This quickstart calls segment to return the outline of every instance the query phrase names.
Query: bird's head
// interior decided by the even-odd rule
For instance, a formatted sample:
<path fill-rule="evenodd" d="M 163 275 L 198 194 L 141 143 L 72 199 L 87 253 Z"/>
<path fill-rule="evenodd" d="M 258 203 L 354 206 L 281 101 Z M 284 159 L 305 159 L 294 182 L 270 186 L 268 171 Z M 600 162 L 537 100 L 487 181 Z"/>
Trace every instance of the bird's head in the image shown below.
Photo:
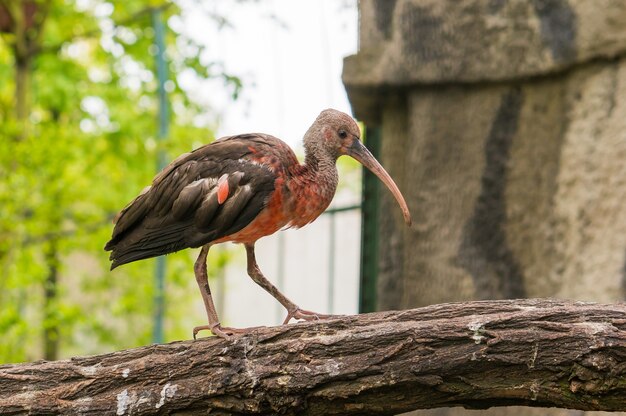
<path fill-rule="evenodd" d="M 313 154 L 326 154 L 334 160 L 343 155 L 349 156 L 357 160 L 378 177 L 388 188 L 399 204 L 407 225 L 411 225 L 411 218 L 409 210 L 402 195 L 394 181 L 380 164 L 363 144 L 360 139 L 360 129 L 354 119 L 347 114 L 333 109 L 327 109 L 322 111 L 304 137 L 304 145 L 308 155 Z"/>

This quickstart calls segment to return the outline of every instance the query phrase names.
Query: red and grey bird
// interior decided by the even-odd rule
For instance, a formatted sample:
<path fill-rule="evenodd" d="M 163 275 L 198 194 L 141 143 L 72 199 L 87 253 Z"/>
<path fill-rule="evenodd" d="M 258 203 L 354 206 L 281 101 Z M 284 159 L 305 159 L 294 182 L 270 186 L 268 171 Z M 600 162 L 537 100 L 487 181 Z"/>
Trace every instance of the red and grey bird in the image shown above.
<path fill-rule="evenodd" d="M 224 137 L 179 157 L 161 171 L 145 189 L 117 215 L 111 239 L 104 248 L 110 252 L 111 269 L 130 262 L 162 255 L 188 248 L 202 248 L 194 266 L 195 276 L 207 311 L 208 324 L 193 328 L 194 339 L 199 330 L 210 330 L 213 334 L 226 338 L 246 330 L 221 326 L 208 285 L 206 258 L 210 247 L 218 243 L 231 242 L 244 244 L 247 252 L 247 272 L 252 279 L 281 303 L 287 310 L 285 324 L 292 319 L 310 320 L 323 318 L 328 316 L 301 309 L 284 295 L 263 275 L 256 262 L 254 246 L 257 240 L 287 227 L 299 228 L 315 220 L 330 204 L 338 183 L 336 160 L 343 155 L 351 156 L 379 177 L 389 189 L 399 204 L 406 223 L 411 224 L 410 213 L 402 195 L 392 179 L 361 142 L 359 126 L 348 114 L 329 108 L 321 112 L 304 136 L 305 160 L 302 164 L 287 144 L 272 135 L 256 133 Z"/>

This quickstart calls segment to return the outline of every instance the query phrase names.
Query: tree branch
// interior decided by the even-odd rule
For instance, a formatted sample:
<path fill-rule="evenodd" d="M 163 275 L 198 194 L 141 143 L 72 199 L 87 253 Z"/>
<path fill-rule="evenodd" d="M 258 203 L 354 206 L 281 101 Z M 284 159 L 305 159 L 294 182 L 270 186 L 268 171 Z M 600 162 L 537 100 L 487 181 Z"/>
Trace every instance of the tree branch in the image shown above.
<path fill-rule="evenodd" d="M 60 361 L 0 366 L 0 413 L 126 414 L 139 415 L 159 413 L 263 414 L 310 415 L 395 414 L 413 409 L 452 406 L 475 408 L 512 405 L 551 406 L 585 410 L 626 410 L 626 304 L 604 305 L 565 301 L 537 299 L 533 300 L 487 301 L 437 305 L 413 310 L 343 317 L 331 320 L 260 329 L 231 341 L 213 338 L 144 347 L 97 356 Z"/>

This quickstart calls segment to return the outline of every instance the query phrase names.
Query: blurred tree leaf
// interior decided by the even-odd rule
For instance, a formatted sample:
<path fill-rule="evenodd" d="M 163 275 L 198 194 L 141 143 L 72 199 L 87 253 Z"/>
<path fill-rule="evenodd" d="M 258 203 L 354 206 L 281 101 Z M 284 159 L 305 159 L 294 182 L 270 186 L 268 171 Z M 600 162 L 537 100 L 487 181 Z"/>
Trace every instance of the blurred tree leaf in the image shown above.
<path fill-rule="evenodd" d="M 207 123 L 198 123 L 207 108 L 193 101 L 177 80 L 183 72 L 199 78 L 222 77 L 235 98 L 241 88 L 241 81 L 235 76 L 213 71 L 211 65 L 200 62 L 202 46 L 175 30 L 168 30 L 166 39 L 169 77 L 168 90 L 172 113 L 169 140 L 161 144 L 155 139 L 157 110 L 156 84 L 151 7 L 160 7 L 168 25 L 176 26 L 181 11 L 176 3 L 151 0 L 50 0 L 34 2 L 39 7 L 48 7 L 39 34 L 30 53 L 30 98 L 26 130 L 16 114 L 16 70 L 18 58 L 14 52 L 19 33 L 4 32 L 0 38 L 0 225 L 0 330 L 3 340 L 0 350 L 0 363 L 41 358 L 43 328 L 58 327 L 61 355 L 95 353 L 110 349 L 134 346 L 150 342 L 152 303 L 152 261 L 131 264 L 111 274 L 103 246 L 110 236 L 111 218 L 154 177 L 158 151 L 165 150 L 170 157 L 190 150 L 194 144 L 208 142 L 214 137 Z M 194 279 L 179 277 L 192 271 L 190 256 L 182 253 L 171 256 L 169 296 L 176 300 L 178 311 L 166 311 L 176 317 L 195 294 Z M 59 278 L 56 299 L 44 310 L 44 288 L 52 266 L 46 259 L 45 249 L 54 240 Z M 173 320 L 166 335 L 178 336 L 189 331 L 188 323 Z M 10 2 L 24 4 L 16 0 L 0 0 L 0 6 Z M 213 15 L 206 18 L 217 25 Z"/>

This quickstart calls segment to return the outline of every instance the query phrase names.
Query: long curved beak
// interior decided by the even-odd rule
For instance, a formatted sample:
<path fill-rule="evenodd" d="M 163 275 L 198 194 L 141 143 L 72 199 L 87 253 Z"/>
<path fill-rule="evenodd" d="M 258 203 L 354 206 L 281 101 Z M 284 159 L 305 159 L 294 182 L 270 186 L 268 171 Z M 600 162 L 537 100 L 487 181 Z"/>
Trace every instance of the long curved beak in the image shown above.
<path fill-rule="evenodd" d="M 356 136 L 349 147 L 344 148 L 345 154 L 355 159 L 377 176 L 388 188 L 400 206 L 406 224 L 410 226 L 412 222 L 410 213 L 407 205 L 400 191 L 394 181 L 380 164 Z"/>

